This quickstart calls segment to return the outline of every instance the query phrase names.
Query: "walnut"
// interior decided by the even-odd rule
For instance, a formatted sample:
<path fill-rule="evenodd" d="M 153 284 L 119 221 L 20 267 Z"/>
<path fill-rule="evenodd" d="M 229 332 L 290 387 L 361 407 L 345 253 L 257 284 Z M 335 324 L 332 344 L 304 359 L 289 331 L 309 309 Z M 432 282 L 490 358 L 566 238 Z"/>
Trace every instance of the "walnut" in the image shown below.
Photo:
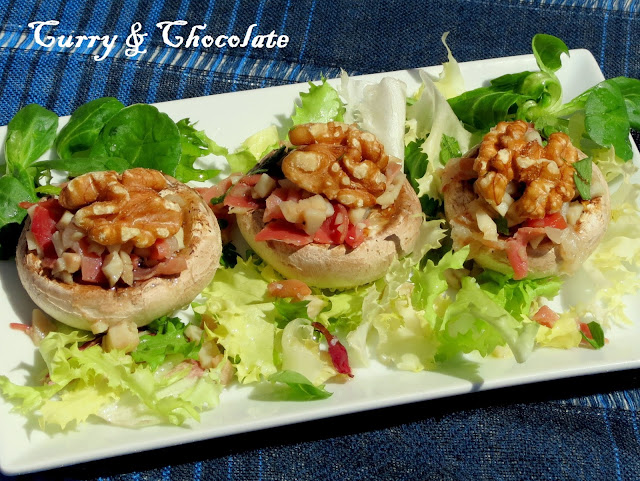
<path fill-rule="evenodd" d="M 85 174 L 70 181 L 62 190 L 59 197 L 60 205 L 69 210 L 76 210 L 73 222 L 86 233 L 89 239 L 101 245 L 109 246 L 122 244 L 130 241 L 138 248 L 150 247 L 158 238 L 167 238 L 176 234 L 182 226 L 183 215 L 179 205 L 161 196 L 161 191 L 169 186 L 163 174 L 157 171 L 141 168 L 133 168 L 120 175 L 111 171 Z"/>
<path fill-rule="evenodd" d="M 337 200 L 346 206 L 353 208 L 374 206 L 376 198 L 383 194 L 387 188 L 387 178 L 384 173 L 390 158 L 384 151 L 384 147 L 373 134 L 359 130 L 356 126 L 337 122 L 298 125 L 289 132 L 290 143 L 299 147 L 284 158 L 282 168 L 286 177 L 300 187 L 315 194 L 322 194 L 332 200 Z"/>
<path fill-rule="evenodd" d="M 542 145 L 538 133 L 526 122 L 520 120 L 512 122 L 501 122 L 484 137 L 473 167 L 479 178 L 474 185 L 476 192 L 495 208 L 501 204 L 510 185 L 522 191 L 522 195 L 513 204 L 510 214 L 514 219 L 541 218 L 547 214 L 559 211 L 563 203 L 571 200 L 576 194 L 573 177 L 574 169 L 572 165 L 578 158 L 578 150 L 572 145 L 568 136 L 563 133 L 555 133 L 550 136 L 546 146 Z"/>

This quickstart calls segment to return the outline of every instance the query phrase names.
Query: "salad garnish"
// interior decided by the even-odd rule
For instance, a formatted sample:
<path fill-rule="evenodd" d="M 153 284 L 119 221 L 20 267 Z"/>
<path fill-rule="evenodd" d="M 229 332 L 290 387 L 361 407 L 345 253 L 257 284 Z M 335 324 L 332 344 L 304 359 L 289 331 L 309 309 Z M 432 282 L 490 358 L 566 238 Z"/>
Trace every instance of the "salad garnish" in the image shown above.
<path fill-rule="evenodd" d="M 288 120 L 252 135 L 234 152 L 218 144 L 185 118 L 176 123 L 150 105 L 125 106 L 111 98 L 95 100 L 79 108 L 57 135 L 57 116 L 39 106 L 27 106 L 10 121 L 6 146 L 6 174 L 0 178 L 0 244 L 6 257 L 16 246 L 8 231 L 21 225 L 28 212 L 21 205 L 36 204 L 40 197 L 59 193 L 60 183 L 96 170 L 124 171 L 136 167 L 155 168 L 186 182 L 207 180 L 216 184 L 200 190 L 224 231 L 221 267 L 198 299 L 176 317 L 163 317 L 139 332 L 140 343 L 131 353 L 102 347 L 100 337 L 53 322 L 40 336 L 38 349 L 47 367 L 38 386 L 21 386 L 0 375 L 0 392 L 23 414 L 36 417 L 44 429 L 73 427 L 94 416 L 118 425 L 180 424 L 217 405 L 226 384 L 271 386 L 280 401 L 317 401 L 331 396 L 331 384 L 347 381 L 374 360 L 395 369 L 417 372 L 455 365 L 474 370 L 483 357 L 498 356 L 524 363 L 536 348 L 606 348 L 605 330 L 626 317 L 624 297 L 639 290 L 640 242 L 639 186 L 630 180 L 636 170 L 628 130 L 640 128 L 640 81 L 621 77 L 604 81 L 564 104 L 557 72 L 569 50 L 561 39 L 536 34 L 531 44 L 539 70 L 502 75 L 479 89 L 461 92 L 461 71 L 449 48 L 446 72 L 435 82 L 425 70 L 418 71 L 423 85 L 414 93 L 395 78 L 372 82 L 343 75 L 339 83 L 323 79 L 301 94 Z M 262 176 L 281 181 L 282 161 L 292 148 L 291 139 L 278 134 L 306 124 L 349 126 L 375 135 L 390 155 L 404 160 L 401 169 L 419 197 L 423 216 L 413 253 L 393 260 L 382 278 L 355 287 L 334 289 L 310 286 L 295 279 L 287 279 L 233 236 L 233 219 L 224 210 L 242 189 L 247 204 L 258 204 L 251 193 L 260 181 L 271 196 L 277 188 Z M 563 307 L 556 297 L 565 285 L 576 281 L 560 271 L 538 277 L 506 269 L 499 272 L 475 261 L 474 246 L 452 239 L 452 223 L 445 220 L 445 190 L 451 165 L 468 160 L 467 176 L 474 166 L 469 151 L 502 122 L 520 127 L 543 150 L 558 139 L 569 139 L 577 152 L 566 172 L 576 190 L 563 202 L 585 205 L 602 195 L 596 180 L 598 171 L 608 183 L 615 180 L 621 184 L 612 190 L 610 225 L 593 255 L 583 262 L 580 275 L 591 280 L 595 290 Z M 522 228 L 558 237 L 570 215 L 559 207 L 516 222 L 496 197 L 480 217 L 496 239 L 511 242 L 523 239 Z M 225 158 L 225 169 L 195 167 L 197 159 L 211 155 Z M 469 183 L 490 170 L 457 180 Z M 56 159 L 38 160 L 54 147 Z"/>

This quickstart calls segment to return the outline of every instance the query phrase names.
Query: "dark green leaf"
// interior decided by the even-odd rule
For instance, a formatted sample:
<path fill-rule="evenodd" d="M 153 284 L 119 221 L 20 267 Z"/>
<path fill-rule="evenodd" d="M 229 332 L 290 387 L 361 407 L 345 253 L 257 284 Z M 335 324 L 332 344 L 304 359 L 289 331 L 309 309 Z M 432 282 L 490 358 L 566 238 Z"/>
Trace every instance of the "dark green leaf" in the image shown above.
<path fill-rule="evenodd" d="M 228 220 L 221 218 L 219 218 L 217 219 L 220 230 L 222 230 L 226 229 L 229 225 L 229 224 Z"/>
<path fill-rule="evenodd" d="M 449 103 L 457 117 L 461 120 L 468 129 L 484 131 L 494 126 L 501 121 L 514 119 L 520 106 L 531 99 L 527 96 L 507 91 L 498 91 L 491 87 L 483 87 L 467 92 L 448 100 Z"/>
<path fill-rule="evenodd" d="M 450 158 L 457 158 L 462 156 L 459 145 L 458 141 L 453 137 L 443 134 L 440 145 L 441 150 L 440 153 L 440 161 L 442 165 L 446 165 Z"/>
<path fill-rule="evenodd" d="M 274 301 L 275 313 L 275 321 L 278 327 L 282 329 L 291 321 L 298 318 L 310 319 L 307 312 L 307 307 L 310 301 L 289 301 L 279 298 Z"/>
<path fill-rule="evenodd" d="M 7 173 L 13 176 L 16 169 L 21 167 L 25 169 L 52 147 L 55 139 L 58 123 L 58 118 L 56 114 L 36 104 L 29 104 L 16 113 L 7 126 L 7 135 L 5 143 L 5 152 Z"/>
<path fill-rule="evenodd" d="M 429 161 L 426 154 L 421 149 L 421 148 L 426 139 L 418 139 L 409 143 L 405 148 L 405 154 L 404 171 L 410 183 L 417 193 L 419 189 L 417 181 L 425 175 Z"/>
<path fill-rule="evenodd" d="M 197 360 L 201 345 L 190 341 L 185 337 L 184 332 L 187 326 L 181 322 L 179 318 L 169 318 L 165 316 L 152 322 L 148 327 L 150 333 L 145 333 L 140 336 L 140 342 L 137 348 L 131 354 L 134 360 L 139 363 L 146 362 L 153 371 L 158 368 L 165 360 L 168 355 L 176 354 L 180 354 L 186 359 L 192 359 Z"/>
<path fill-rule="evenodd" d="M 169 175 L 175 175 L 181 154 L 181 144 L 180 133 L 175 123 L 165 113 L 160 113 L 156 107 L 144 104 L 135 104 L 119 111 L 105 125 L 91 151 L 91 157 L 118 157 L 126 159 L 130 162 L 130 167 L 141 167 L 159 170 Z"/>
<path fill-rule="evenodd" d="M 220 262 L 221 267 L 226 267 L 233 268 L 237 263 L 237 258 L 239 255 L 234 244 L 230 242 L 225 244 L 224 244 L 222 248 L 222 252 Z"/>
<path fill-rule="evenodd" d="M 640 131 L 640 81 L 639 79 L 623 77 L 618 77 L 604 81 L 606 82 L 615 84 L 620 90 L 625 102 L 628 118 L 631 128 L 637 131 Z"/>
<path fill-rule="evenodd" d="M 223 203 L 226 196 L 230 189 L 228 189 L 225 193 L 220 196 L 211 198 L 210 203 L 212 205 L 217 205 Z"/>
<path fill-rule="evenodd" d="M 294 371 L 280 371 L 269 377 L 269 381 L 273 383 L 282 383 L 287 385 L 290 389 L 290 399 L 302 401 L 307 400 L 314 400 L 325 399 L 331 396 L 332 394 L 324 389 L 324 386 L 315 386 L 303 375 Z"/>
<path fill-rule="evenodd" d="M 109 170 L 113 170 L 121 173 L 130 167 L 129 162 L 123 158 L 115 157 L 104 157 L 100 158 L 96 157 L 88 158 L 74 157 L 72 158 L 37 162 L 35 165 L 40 171 L 51 170 L 58 170 L 66 172 L 69 178 L 77 177 L 86 173 Z"/>
<path fill-rule="evenodd" d="M 526 71 L 517 73 L 505 74 L 490 81 L 490 86 L 494 91 L 507 92 L 509 91 L 514 92 L 521 92 L 526 79 L 536 72 Z"/>
<path fill-rule="evenodd" d="M 552 115 L 546 115 L 537 118 L 534 123 L 535 129 L 539 131 L 543 139 L 548 139 L 550 135 L 556 132 L 560 132 L 568 134 L 568 120 L 559 118 Z"/>
<path fill-rule="evenodd" d="M 261 159 L 260 162 L 248 171 L 247 175 L 259 174 L 266 173 L 273 177 L 280 178 L 278 177 L 283 177 L 281 166 L 283 158 L 289 153 L 286 147 L 281 147 L 280 149 L 274 150 Z"/>
<path fill-rule="evenodd" d="M 603 330 L 600 324 L 594 321 L 590 322 L 587 325 L 591 334 L 592 338 L 587 337 L 581 330 L 582 337 L 585 341 L 589 343 L 594 349 L 599 349 L 605 346 L 605 339 Z"/>
<path fill-rule="evenodd" d="M 579 193 L 583 200 L 591 200 L 591 195 L 590 191 L 592 175 L 592 159 L 588 157 L 574 163 L 573 166 L 575 170 L 574 175 L 574 182 Z"/>
<path fill-rule="evenodd" d="M 96 99 L 85 104 L 76 109 L 71 116 L 68 123 L 62 128 L 56 139 L 55 144 L 58 155 L 61 159 L 66 159 L 76 155 L 81 155 L 86 156 L 96 141 L 102 129 L 109 120 L 118 112 L 124 108 L 124 104 L 112 97 L 105 97 Z"/>
<path fill-rule="evenodd" d="M 499 234 L 506 235 L 507 237 L 510 233 L 507 220 L 504 216 L 500 216 L 494 220 L 497 226 L 497 230 Z"/>
<path fill-rule="evenodd" d="M 431 219 L 438 218 L 444 211 L 444 204 L 440 200 L 431 198 L 426 194 L 419 198 L 422 210 L 428 218 L 426 219 Z"/>
<path fill-rule="evenodd" d="M 405 148 L 405 154 L 404 171 L 410 183 L 416 192 L 419 192 L 418 180 L 425 175 L 429 161 L 426 154 L 420 148 L 426 139 L 418 139 L 409 143 Z M 442 210 L 443 206 L 439 200 L 431 198 L 427 195 L 423 195 L 420 199 L 422 209 L 429 219 L 437 217 Z"/>
<path fill-rule="evenodd" d="M 34 202 L 36 198 L 17 178 L 7 175 L 0 178 L 0 227 L 10 223 L 21 223 L 26 215 L 26 210 L 18 206 L 18 204 L 25 201 Z"/>
<path fill-rule="evenodd" d="M 560 39 L 551 35 L 545 34 L 536 34 L 532 40 L 532 50 L 539 68 L 543 71 L 548 72 L 554 72 L 561 68 L 561 54 L 564 53 L 569 55 L 569 50 L 565 43 Z"/>
<path fill-rule="evenodd" d="M 630 127 L 626 104 L 621 91 L 617 84 L 603 82 L 592 89 L 585 103 L 585 126 L 587 133 L 592 140 L 605 147 L 614 147 L 616 155 L 625 161 L 631 159 L 633 155 L 629 138 Z"/>

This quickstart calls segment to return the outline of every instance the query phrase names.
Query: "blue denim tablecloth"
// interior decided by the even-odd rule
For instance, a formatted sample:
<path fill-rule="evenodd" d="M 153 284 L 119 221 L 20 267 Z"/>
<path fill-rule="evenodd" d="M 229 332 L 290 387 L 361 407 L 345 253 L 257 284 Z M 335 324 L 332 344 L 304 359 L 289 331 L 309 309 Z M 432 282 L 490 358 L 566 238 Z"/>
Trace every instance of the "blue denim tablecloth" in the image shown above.
<path fill-rule="evenodd" d="M 2 0 L 0 6 L 0 124 L 6 124 L 21 106 L 35 101 L 65 116 L 87 100 L 102 96 L 117 96 L 123 103 L 155 102 L 318 79 L 322 75 L 335 76 L 341 67 L 353 74 L 403 69 L 441 63 L 446 57 L 439 40 L 443 31 L 452 31 L 448 42 L 459 61 L 529 53 L 531 36 L 541 31 L 561 37 L 572 48 L 587 48 L 594 54 L 606 76 L 640 77 L 640 0 L 436 0 L 432 1 L 360 0 L 151 1 L 75 0 L 22 1 Z M 637 371 L 627 371 L 487 392 L 364 413 L 138 454 L 27 476 L 20 479 L 104 479 L 130 481 L 164 479 L 217 479 L 240 480 L 393 479 L 474 480 L 521 479 L 640 480 L 640 385 Z M 289 44 L 282 49 L 212 48 L 172 48 L 164 45 L 156 22 L 186 20 L 189 26 L 206 23 L 208 34 L 242 34 L 254 22 L 261 33 L 273 31 L 290 36 Z M 56 34 L 118 35 L 117 43 L 106 60 L 94 62 L 92 49 L 47 49 L 36 44 L 28 22 L 58 19 Z M 135 22 L 140 22 L 147 52 L 132 59 L 126 56 L 125 40 Z"/>

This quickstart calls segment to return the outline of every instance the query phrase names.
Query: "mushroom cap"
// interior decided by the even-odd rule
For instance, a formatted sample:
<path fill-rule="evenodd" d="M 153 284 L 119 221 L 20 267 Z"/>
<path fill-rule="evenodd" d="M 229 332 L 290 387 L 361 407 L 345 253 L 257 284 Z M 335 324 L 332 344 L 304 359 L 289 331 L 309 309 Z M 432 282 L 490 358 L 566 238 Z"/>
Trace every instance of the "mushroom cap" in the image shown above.
<path fill-rule="evenodd" d="M 41 259 L 34 253 L 28 251 L 26 237 L 31 224 L 28 218 L 18 243 L 16 257 L 18 275 L 25 289 L 36 305 L 56 320 L 78 329 L 91 330 L 97 333 L 105 331 L 112 325 L 125 321 L 133 321 L 139 326 L 143 326 L 160 317 L 169 314 L 191 302 L 212 279 L 218 266 L 222 247 L 219 227 L 215 216 L 197 192 L 180 182 L 167 176 L 169 184 L 167 189 L 181 198 L 184 217 L 183 227 L 185 248 L 178 254 L 186 257 L 187 269 L 174 277 L 154 277 L 144 281 L 137 281 L 132 286 L 107 288 L 101 286 L 75 283 L 67 284 L 48 275 L 43 268 Z"/>
<path fill-rule="evenodd" d="M 245 240 L 254 251 L 283 276 L 301 280 L 309 285 L 324 288 L 349 288 L 368 283 L 381 278 L 386 272 L 396 256 L 402 257 L 412 251 L 418 236 L 422 219 L 420 202 L 410 183 L 406 180 L 391 211 L 387 213 L 379 231 L 368 237 L 355 249 L 351 249 L 344 245 L 332 245 L 312 243 L 300 247 L 277 241 L 257 242 L 254 237 L 264 228 L 263 209 L 244 214 L 237 214 L 237 224 Z"/>
<path fill-rule="evenodd" d="M 602 185 L 602 195 L 583 202 L 584 208 L 576 223 L 567 227 L 573 233 L 566 242 L 557 245 L 546 238 L 536 249 L 527 244 L 528 267 L 529 273 L 527 277 L 538 278 L 553 275 L 566 275 L 574 273 L 586 260 L 596 248 L 606 232 L 611 215 L 610 197 L 607 183 L 601 171 L 596 165 L 592 163 L 592 185 Z M 444 198 L 445 216 L 449 222 L 468 213 L 468 205 L 478 198 L 467 171 L 470 167 L 469 157 L 457 159 L 451 159 L 447 165 L 442 179 L 446 179 L 442 190 Z M 470 259 L 474 259 L 481 267 L 507 274 L 513 274 L 513 270 L 504 249 L 492 248 L 473 239 L 461 237 L 461 231 L 454 228 L 452 234 L 454 248 L 459 248 L 467 244 L 471 245 Z"/>

